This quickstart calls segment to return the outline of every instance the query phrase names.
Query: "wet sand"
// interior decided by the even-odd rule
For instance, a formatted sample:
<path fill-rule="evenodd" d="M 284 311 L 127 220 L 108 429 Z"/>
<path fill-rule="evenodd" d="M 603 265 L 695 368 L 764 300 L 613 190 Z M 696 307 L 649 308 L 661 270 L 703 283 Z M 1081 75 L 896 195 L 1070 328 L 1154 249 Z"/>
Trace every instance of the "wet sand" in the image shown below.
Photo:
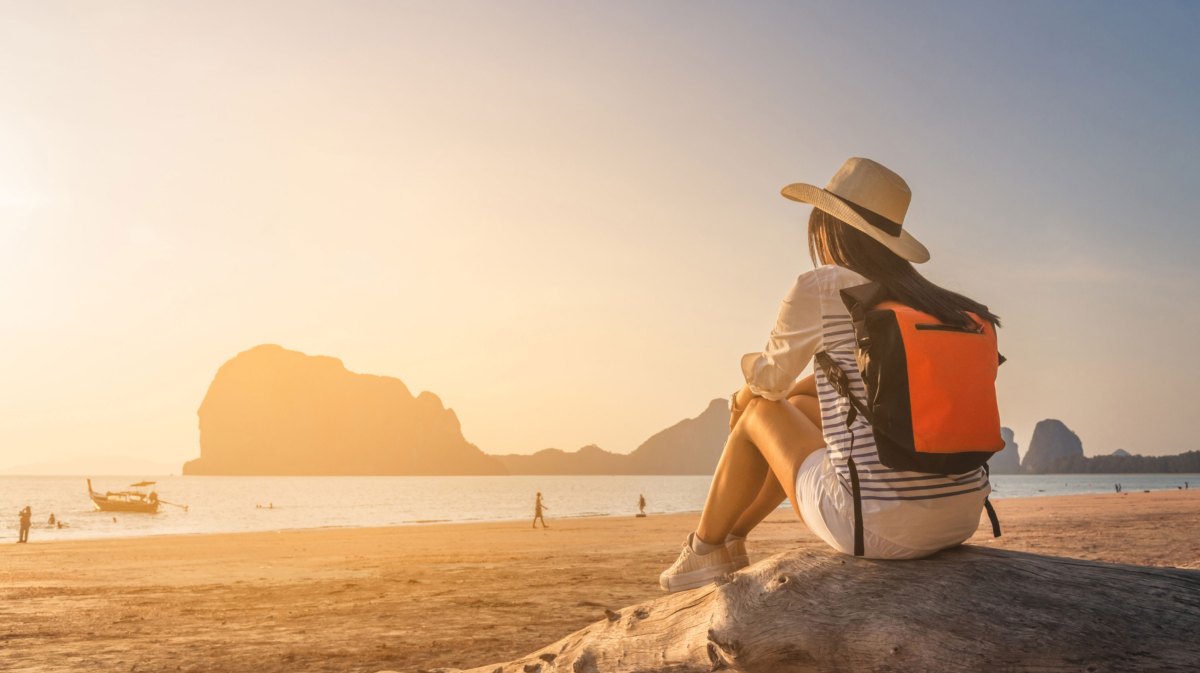
<path fill-rule="evenodd" d="M 518 657 L 603 617 L 603 612 L 658 596 L 657 574 L 672 561 L 698 515 L 550 520 L 550 530 L 533 530 L 524 522 L 163 537 L 37 544 L 0 544 L 0 671 L 224 671 L 228 672 L 417 670 L 442 666 L 474 666 Z M 972 543 L 1053 555 L 1135 564 L 1200 568 L 1200 490 L 998 500 L 996 504 L 1006 535 L 993 541 L 985 519 Z M 750 538 L 752 560 L 790 549 L 822 549 L 821 545 L 788 510 L 779 510 Z"/>

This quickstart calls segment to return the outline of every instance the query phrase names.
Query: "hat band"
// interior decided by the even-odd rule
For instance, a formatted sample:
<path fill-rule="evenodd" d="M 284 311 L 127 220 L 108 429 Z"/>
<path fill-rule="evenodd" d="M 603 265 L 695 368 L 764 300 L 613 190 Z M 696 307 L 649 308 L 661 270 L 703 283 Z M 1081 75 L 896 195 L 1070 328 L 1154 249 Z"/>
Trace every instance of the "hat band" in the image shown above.
<path fill-rule="evenodd" d="M 866 221 L 877 228 L 894 237 L 900 236 L 902 232 L 902 225 L 868 209 L 832 192 L 825 190 L 848 206 Z"/>

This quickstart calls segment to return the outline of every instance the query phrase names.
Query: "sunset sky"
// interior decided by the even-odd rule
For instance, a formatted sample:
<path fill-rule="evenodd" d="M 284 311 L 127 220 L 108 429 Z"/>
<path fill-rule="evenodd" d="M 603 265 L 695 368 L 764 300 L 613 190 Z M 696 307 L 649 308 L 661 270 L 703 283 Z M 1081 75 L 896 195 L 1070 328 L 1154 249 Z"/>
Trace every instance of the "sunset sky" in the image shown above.
<path fill-rule="evenodd" d="M 657 430 L 699 411 L 740 384 L 739 355 L 762 347 L 794 276 L 811 268 L 803 238 L 808 209 L 778 196 L 789 181 L 825 182 L 847 156 L 869 156 L 904 175 L 915 193 L 906 226 L 933 252 L 926 275 L 987 304 L 1002 317 L 1001 413 L 1024 449 L 1039 418 L 1058 417 L 1079 434 L 1089 455 L 1118 449 L 1157 455 L 1195 449 L 1200 230 L 1200 4 L 1146 3 L 248 2 L 2 2 L 0 17 L 0 467 L 113 453 L 173 464 L 198 456 L 196 410 L 218 366 L 260 342 L 341 358 L 351 370 L 397 376 L 414 391 L 431 390 L 459 414 L 466 438 L 493 454 L 596 444 L 623 453 Z"/>

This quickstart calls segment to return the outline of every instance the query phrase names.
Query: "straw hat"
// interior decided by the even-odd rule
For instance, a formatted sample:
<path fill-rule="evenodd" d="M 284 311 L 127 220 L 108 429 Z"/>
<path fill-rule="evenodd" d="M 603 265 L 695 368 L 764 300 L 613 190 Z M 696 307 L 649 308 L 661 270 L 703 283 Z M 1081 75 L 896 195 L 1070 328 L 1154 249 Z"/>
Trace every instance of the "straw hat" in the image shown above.
<path fill-rule="evenodd" d="M 804 183 L 790 184 L 782 189 L 782 195 L 790 199 L 811 205 L 858 229 L 906 260 L 917 263 L 928 261 L 930 252 L 903 228 L 903 221 L 911 199 L 911 193 L 907 184 L 900 176 L 882 165 L 869 159 L 854 157 L 845 162 L 824 189 Z"/>

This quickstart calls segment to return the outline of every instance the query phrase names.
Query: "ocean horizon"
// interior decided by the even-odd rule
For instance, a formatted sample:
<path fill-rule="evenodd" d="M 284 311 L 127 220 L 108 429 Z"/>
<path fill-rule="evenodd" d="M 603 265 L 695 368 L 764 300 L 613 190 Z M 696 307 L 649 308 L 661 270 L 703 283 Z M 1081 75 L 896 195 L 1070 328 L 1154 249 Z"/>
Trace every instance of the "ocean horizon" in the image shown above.
<path fill-rule="evenodd" d="M 703 475 L 577 476 L 573 475 L 519 476 L 228 477 L 131 475 L 92 477 L 96 491 L 124 490 L 137 481 L 153 478 L 162 501 L 188 505 L 188 510 L 164 504 L 156 515 L 96 511 L 88 496 L 85 476 L 0 476 L 0 540 L 17 539 L 17 510 L 29 504 L 35 519 L 30 542 L 167 535 L 253 532 L 338 527 L 368 527 L 531 520 L 535 492 L 542 491 L 551 527 L 558 518 L 635 516 L 639 496 L 645 495 L 649 516 L 700 511 L 712 477 Z M 993 475 L 993 500 L 1021 497 L 1113 493 L 1118 482 L 1128 494 L 1200 486 L 1200 474 L 1062 474 L 1054 475 Z M 62 529 L 48 525 L 50 513 L 65 524 Z"/>

